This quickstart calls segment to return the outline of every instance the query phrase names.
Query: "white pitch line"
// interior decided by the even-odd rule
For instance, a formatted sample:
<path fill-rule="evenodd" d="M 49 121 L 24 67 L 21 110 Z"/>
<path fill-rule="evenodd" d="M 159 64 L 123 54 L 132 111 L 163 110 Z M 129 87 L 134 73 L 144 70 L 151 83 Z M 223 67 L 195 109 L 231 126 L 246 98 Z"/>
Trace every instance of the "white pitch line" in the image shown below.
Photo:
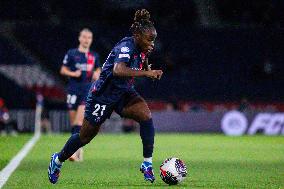
<path fill-rule="evenodd" d="M 40 138 L 40 134 L 35 134 L 25 145 L 18 153 L 9 163 L 0 173 L 0 189 L 3 187 L 8 180 L 11 175 L 16 169 L 19 165 L 20 163 L 25 157 L 35 144 L 38 140 Z"/>

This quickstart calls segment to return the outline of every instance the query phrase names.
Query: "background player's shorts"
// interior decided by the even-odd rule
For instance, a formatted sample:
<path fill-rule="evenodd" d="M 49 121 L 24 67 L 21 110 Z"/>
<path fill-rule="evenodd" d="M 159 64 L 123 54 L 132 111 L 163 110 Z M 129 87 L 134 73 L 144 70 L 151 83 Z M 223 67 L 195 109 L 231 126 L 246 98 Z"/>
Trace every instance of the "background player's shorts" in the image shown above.
<path fill-rule="evenodd" d="M 68 93 L 67 96 L 67 102 L 66 100 L 68 110 L 77 110 L 78 106 L 80 105 L 84 105 L 85 103 L 85 96 L 84 96 L 80 94 L 72 93 Z"/>
<path fill-rule="evenodd" d="M 133 89 L 126 92 L 115 100 L 112 98 L 103 94 L 97 95 L 96 93 L 92 93 L 90 92 L 87 98 L 86 102 L 85 115 L 85 119 L 89 121 L 93 126 L 98 126 L 102 124 L 106 119 L 109 119 L 113 111 L 117 112 L 122 118 L 122 111 L 124 107 L 128 104 L 128 102 L 140 95 Z"/>
<path fill-rule="evenodd" d="M 88 96 L 88 92 L 91 85 L 91 83 L 82 83 L 84 84 L 79 84 L 74 86 L 70 86 L 68 87 L 67 102 L 66 100 L 68 110 L 77 110 L 77 109 L 79 105 L 85 105 L 87 94 Z"/>

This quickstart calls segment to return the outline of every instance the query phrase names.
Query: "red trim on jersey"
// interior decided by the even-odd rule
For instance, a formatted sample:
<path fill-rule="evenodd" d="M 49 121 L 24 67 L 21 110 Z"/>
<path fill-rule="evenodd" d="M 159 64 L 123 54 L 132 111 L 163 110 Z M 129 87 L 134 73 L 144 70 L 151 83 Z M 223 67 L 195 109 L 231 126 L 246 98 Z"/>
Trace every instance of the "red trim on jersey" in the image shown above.
<path fill-rule="evenodd" d="M 94 86 L 92 90 L 92 93 L 95 93 L 96 91 L 96 87 Z"/>
<path fill-rule="evenodd" d="M 87 78 L 92 78 L 93 73 L 93 69 L 95 65 L 95 57 L 92 53 L 88 52 L 87 55 Z"/>
<path fill-rule="evenodd" d="M 146 56 L 146 54 L 142 52 L 141 53 L 141 59 L 144 60 L 145 60 Z"/>
<path fill-rule="evenodd" d="M 139 66 L 140 68 L 140 70 L 142 70 L 144 61 L 145 61 L 146 55 L 145 53 L 141 52 L 140 56 L 142 61 L 141 62 Z"/>

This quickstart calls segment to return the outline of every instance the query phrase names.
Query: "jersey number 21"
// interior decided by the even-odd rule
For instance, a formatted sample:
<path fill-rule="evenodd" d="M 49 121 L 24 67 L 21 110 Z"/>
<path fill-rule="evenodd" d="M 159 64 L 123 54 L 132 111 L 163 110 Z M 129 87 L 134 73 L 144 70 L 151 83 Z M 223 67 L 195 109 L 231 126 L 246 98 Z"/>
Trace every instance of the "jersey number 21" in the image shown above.
<path fill-rule="evenodd" d="M 100 112 L 100 116 L 102 116 L 106 107 L 106 105 L 95 104 L 95 109 L 92 114 L 93 115 L 98 116 L 99 110 Z"/>

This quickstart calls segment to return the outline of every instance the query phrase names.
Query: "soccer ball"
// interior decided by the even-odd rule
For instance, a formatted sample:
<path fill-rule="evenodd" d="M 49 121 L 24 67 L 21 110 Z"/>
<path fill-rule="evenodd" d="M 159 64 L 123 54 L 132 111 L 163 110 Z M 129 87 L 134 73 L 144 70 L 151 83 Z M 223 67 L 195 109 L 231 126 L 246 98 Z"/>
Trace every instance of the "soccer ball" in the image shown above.
<path fill-rule="evenodd" d="M 160 169 L 160 176 L 163 181 L 167 184 L 171 185 L 175 185 L 182 182 L 186 177 L 187 173 L 187 168 L 183 161 L 178 158 L 172 157 L 174 158 L 169 158 L 167 159 L 161 164 Z"/>

